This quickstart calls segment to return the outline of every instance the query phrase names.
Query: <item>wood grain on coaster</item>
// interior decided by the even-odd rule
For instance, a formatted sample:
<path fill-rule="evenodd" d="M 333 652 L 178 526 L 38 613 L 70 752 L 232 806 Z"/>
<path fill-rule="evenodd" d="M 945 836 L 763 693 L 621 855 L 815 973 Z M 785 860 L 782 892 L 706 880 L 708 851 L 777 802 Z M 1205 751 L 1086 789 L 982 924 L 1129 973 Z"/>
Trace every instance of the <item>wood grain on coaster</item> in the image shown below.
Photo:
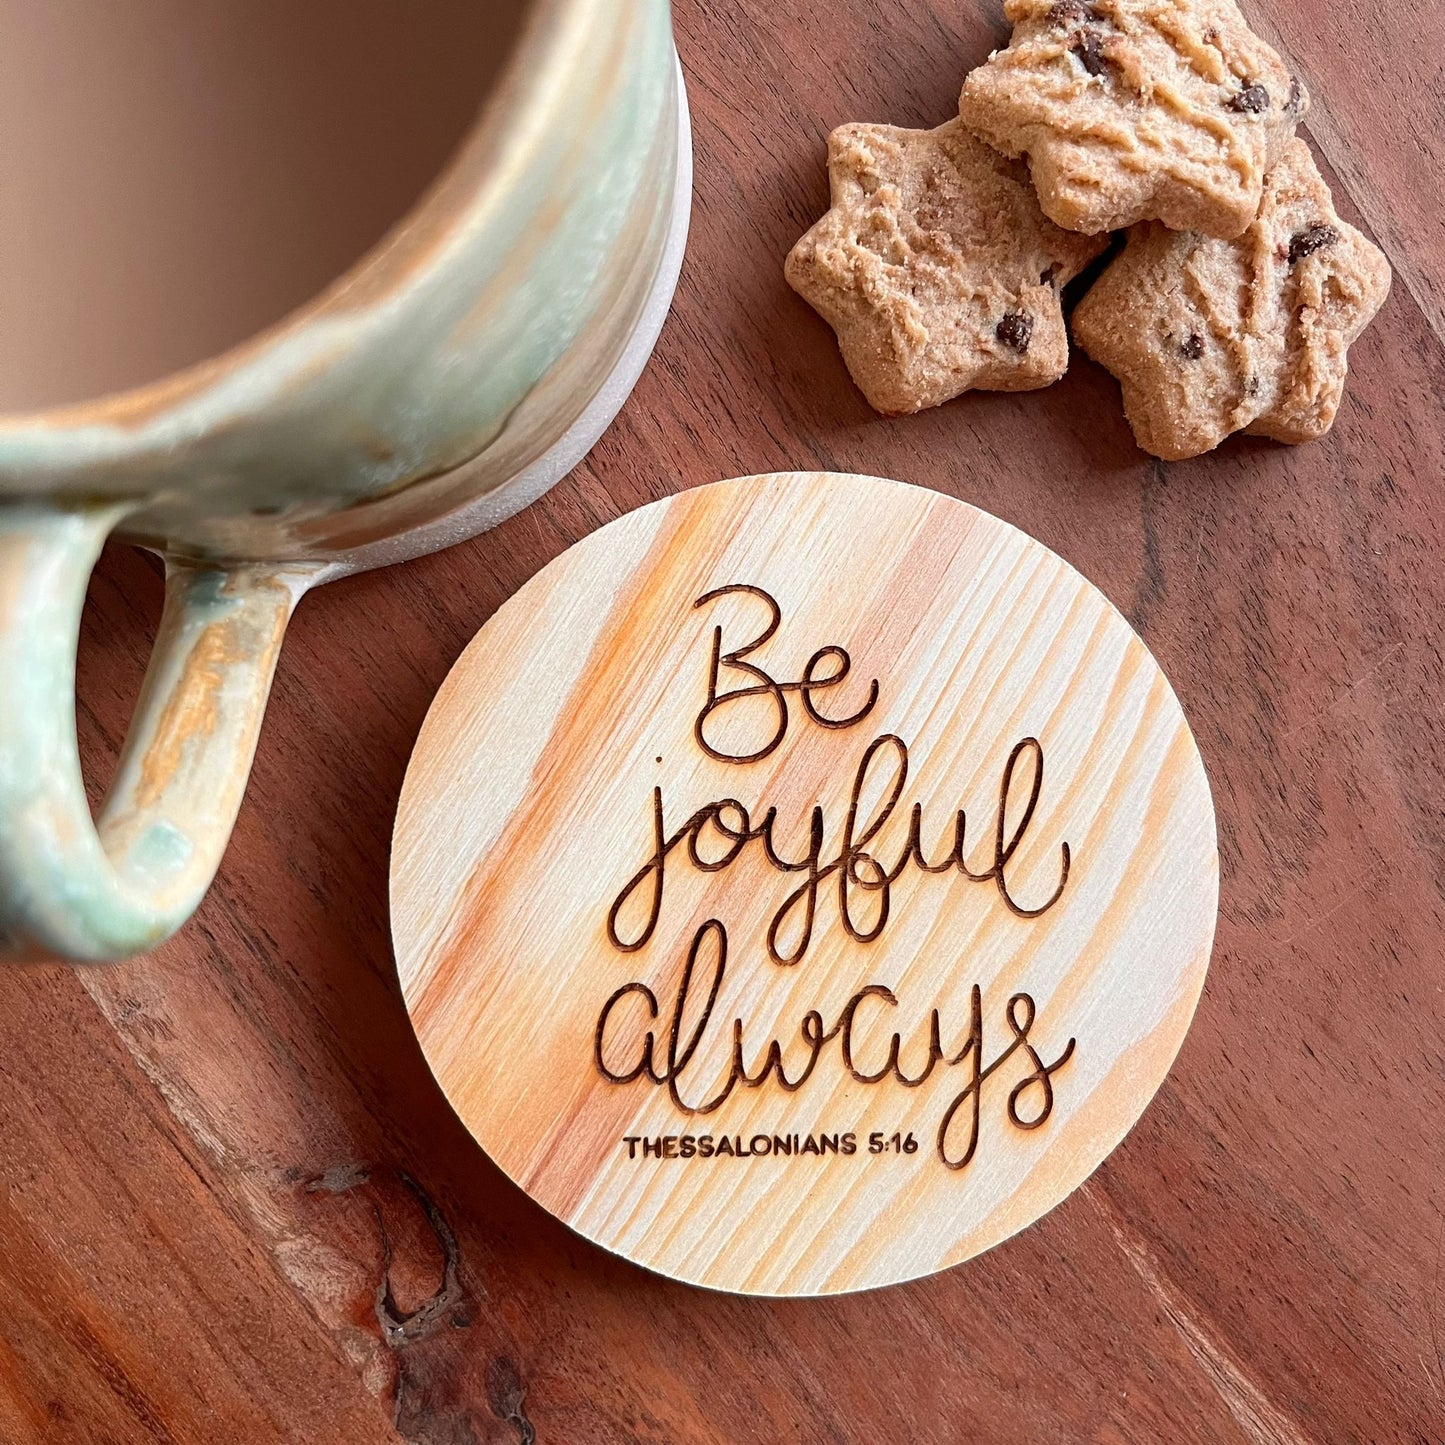
<path fill-rule="evenodd" d="M 577 1231 L 639 1263 L 709 1287 L 765 1294 L 826 1294 L 910 1279 L 977 1255 L 1060 1201 L 1103 1161 L 1162 1082 L 1192 1016 L 1207 965 L 1218 891 L 1213 814 L 1202 764 L 1176 698 L 1145 647 L 1103 596 L 1055 554 L 988 514 L 925 490 L 878 479 L 815 473 L 747 478 L 689 491 L 611 523 L 549 565 L 500 610 L 457 663 L 427 717 L 402 791 L 390 878 L 400 979 L 426 1055 L 458 1115 L 513 1180 Z"/>

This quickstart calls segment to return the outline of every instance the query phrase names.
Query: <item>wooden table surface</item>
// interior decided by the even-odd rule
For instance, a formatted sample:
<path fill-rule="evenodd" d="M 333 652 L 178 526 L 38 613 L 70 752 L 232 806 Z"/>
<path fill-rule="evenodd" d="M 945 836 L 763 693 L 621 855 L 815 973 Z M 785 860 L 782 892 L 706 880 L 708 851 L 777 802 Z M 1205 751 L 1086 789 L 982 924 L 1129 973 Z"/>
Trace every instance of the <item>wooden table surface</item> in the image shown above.
<path fill-rule="evenodd" d="M 154 956 L 110 969 L 15 968 L 0 974 L 0 1440 L 19 1442 L 776 1442 L 1438 1442 L 1445 1439 L 1445 745 L 1439 629 L 1444 598 L 1445 130 L 1441 101 L 1445 6 L 1412 0 L 1374 7 L 1252 0 L 1251 17 L 1290 56 L 1316 96 L 1308 130 L 1342 207 L 1385 245 L 1397 273 L 1390 303 L 1352 354 L 1353 383 L 1331 438 L 1298 450 L 1238 439 L 1203 460 L 1165 467 L 1134 449 L 1110 378 L 1080 358 L 1056 388 L 1029 396 L 975 395 L 911 420 L 879 421 L 851 388 L 828 331 L 782 283 L 782 255 L 825 205 L 824 133 L 849 118 L 933 125 L 950 115 L 962 72 L 1005 36 L 998 0 L 678 0 L 678 35 L 697 125 L 693 238 L 674 312 L 636 396 L 589 460 L 544 500 L 491 534 L 421 562 L 329 586 L 303 604 L 286 648 L 247 801 L 218 882 L 194 923 Z M 506 596 L 577 537 L 672 488 L 784 467 L 878 472 L 964 497 L 1031 531 L 1092 577 L 1139 628 L 1174 682 L 1209 766 L 1219 817 L 1224 887 L 1215 959 L 1195 1024 L 1170 1079 L 1121 1149 L 1073 1197 L 1031 1229 L 966 1267 L 909 1286 L 824 1302 L 751 1300 L 697 1292 L 608 1257 L 549 1218 L 499 1175 L 450 1114 L 410 1035 L 391 958 L 385 897 L 389 834 L 405 761 L 431 696 L 465 643 Z M 117 547 L 97 570 L 81 655 L 83 753 L 98 788 L 112 768 L 159 614 L 160 581 L 146 557 Z"/>

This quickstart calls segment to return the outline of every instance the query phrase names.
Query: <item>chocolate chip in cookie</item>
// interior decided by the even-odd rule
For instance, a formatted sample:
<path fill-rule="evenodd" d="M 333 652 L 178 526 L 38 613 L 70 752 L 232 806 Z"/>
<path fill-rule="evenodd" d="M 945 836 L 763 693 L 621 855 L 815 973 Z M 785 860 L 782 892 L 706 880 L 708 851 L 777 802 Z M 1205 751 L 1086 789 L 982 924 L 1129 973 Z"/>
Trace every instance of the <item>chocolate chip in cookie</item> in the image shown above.
<path fill-rule="evenodd" d="M 1271 96 L 1267 87 L 1257 82 L 1247 86 L 1232 97 L 1228 103 L 1230 109 L 1242 114 L 1262 114 L 1267 112 L 1271 105 Z"/>
<path fill-rule="evenodd" d="M 1329 430 L 1340 404 L 1347 372 L 1347 351 L 1389 294 L 1390 268 L 1382 251 L 1336 215 L 1330 194 L 1303 140 L 1294 139 L 1266 181 L 1258 216 L 1242 237 L 1227 241 L 1147 222 L 1131 231 L 1125 248 L 1074 310 L 1075 340 L 1120 380 L 1125 409 L 1141 447 L 1171 461 L 1200 454 L 1240 430 L 1294 443 L 1317 438 Z"/>
<path fill-rule="evenodd" d="M 1011 43 L 966 77 L 959 113 L 972 132 L 1007 155 L 1027 157 L 1045 215 L 1065 228 L 1091 234 L 1125 227 L 1146 219 L 1229 239 L 1250 225 L 1258 209 L 1265 175 L 1286 146 L 1308 102 L 1304 91 L 1272 48 L 1250 30 L 1233 0 L 1007 0 L 1004 12 L 1014 25 Z"/>
<path fill-rule="evenodd" d="M 1071 51 L 1087 74 L 1096 77 L 1103 75 L 1106 68 L 1102 37 L 1096 31 L 1084 31 L 1071 46 Z"/>
<path fill-rule="evenodd" d="M 1026 313 L 1009 312 L 999 322 L 995 329 L 995 334 L 997 339 L 1021 355 L 1027 353 L 1033 333 L 1033 318 Z"/>
<path fill-rule="evenodd" d="M 1321 248 L 1335 243 L 1339 238 L 1339 234 L 1332 225 L 1316 223 L 1295 234 L 1290 240 L 1287 254 L 1289 265 L 1294 266 L 1314 253 Z"/>
<path fill-rule="evenodd" d="M 840 128 L 828 139 L 832 208 L 794 247 L 784 268 L 788 282 L 834 327 L 848 369 L 870 403 L 883 413 L 905 413 L 940 404 L 969 389 L 1026 390 L 1049 385 L 1067 369 L 1068 345 L 1059 289 L 1104 250 L 1106 240 L 1066 232 L 1044 218 L 1025 168 L 987 148 L 954 120 L 931 131 L 854 123 Z"/>

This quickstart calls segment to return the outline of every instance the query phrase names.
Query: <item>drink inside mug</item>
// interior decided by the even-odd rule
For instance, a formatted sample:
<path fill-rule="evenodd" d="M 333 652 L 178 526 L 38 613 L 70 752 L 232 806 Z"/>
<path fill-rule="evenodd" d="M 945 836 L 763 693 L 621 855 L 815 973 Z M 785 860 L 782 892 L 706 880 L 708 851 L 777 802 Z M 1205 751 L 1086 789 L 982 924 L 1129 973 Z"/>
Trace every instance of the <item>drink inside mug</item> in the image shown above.
<path fill-rule="evenodd" d="M 524 0 L 0 0 L 0 413 L 25 411 L 93 398 L 160 378 L 240 343 L 312 298 L 355 262 L 413 207 L 470 126 L 516 42 Z"/>

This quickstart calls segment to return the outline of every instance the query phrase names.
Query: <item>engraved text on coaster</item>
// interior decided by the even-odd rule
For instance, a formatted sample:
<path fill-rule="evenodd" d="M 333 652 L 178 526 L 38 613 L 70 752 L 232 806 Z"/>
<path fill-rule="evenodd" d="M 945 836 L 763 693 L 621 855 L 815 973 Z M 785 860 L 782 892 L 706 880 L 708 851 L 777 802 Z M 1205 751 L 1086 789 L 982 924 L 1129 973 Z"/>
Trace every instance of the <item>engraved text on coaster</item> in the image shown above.
<path fill-rule="evenodd" d="M 479 1144 L 530 1195 L 587 1238 L 652 1269 L 720 1290 L 815 1295 L 880 1285 L 944 1269 L 996 1244 L 1056 1205 L 1107 1157 L 1162 1083 L 1188 1028 L 1209 962 L 1218 888 L 1214 814 L 1200 757 L 1174 693 L 1146 647 L 1100 592 L 1044 545 L 970 505 L 891 481 L 827 473 L 742 478 L 681 494 L 617 520 L 562 554 L 496 613 L 458 661 L 430 711 L 408 770 L 396 827 L 391 879 L 394 938 L 406 1003 L 435 1076 Z"/>

